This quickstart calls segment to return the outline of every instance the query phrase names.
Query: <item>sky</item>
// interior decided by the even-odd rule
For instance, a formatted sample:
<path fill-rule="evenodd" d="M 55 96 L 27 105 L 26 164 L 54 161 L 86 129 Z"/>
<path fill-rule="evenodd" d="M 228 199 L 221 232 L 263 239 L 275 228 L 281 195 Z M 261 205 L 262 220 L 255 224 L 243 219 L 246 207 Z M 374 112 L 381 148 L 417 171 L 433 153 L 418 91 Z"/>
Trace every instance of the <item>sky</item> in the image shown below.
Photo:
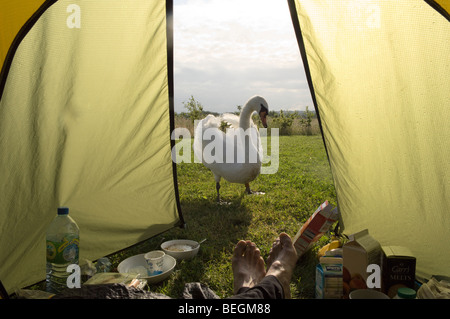
<path fill-rule="evenodd" d="M 270 110 L 304 110 L 307 105 L 311 111 L 313 106 L 299 50 L 288 7 L 286 0 L 174 0 L 174 60 L 175 112 L 179 113 L 187 111 L 183 104 L 192 96 L 203 105 L 204 110 L 221 113 L 237 111 L 237 105 L 243 106 L 249 98 L 255 95 L 261 95 L 267 100 Z"/>

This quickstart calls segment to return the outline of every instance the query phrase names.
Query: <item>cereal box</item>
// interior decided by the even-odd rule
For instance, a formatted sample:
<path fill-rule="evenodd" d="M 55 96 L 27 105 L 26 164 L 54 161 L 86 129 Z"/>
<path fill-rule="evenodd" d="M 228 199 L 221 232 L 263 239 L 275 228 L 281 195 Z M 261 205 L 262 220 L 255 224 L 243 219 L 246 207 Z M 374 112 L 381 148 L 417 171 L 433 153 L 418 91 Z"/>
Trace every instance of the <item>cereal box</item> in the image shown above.
<path fill-rule="evenodd" d="M 400 246 L 383 246 L 382 249 L 382 282 L 381 287 L 383 292 L 392 298 L 396 295 L 398 288 L 405 287 L 414 288 L 415 282 L 415 277 L 416 259 L 408 248 Z"/>

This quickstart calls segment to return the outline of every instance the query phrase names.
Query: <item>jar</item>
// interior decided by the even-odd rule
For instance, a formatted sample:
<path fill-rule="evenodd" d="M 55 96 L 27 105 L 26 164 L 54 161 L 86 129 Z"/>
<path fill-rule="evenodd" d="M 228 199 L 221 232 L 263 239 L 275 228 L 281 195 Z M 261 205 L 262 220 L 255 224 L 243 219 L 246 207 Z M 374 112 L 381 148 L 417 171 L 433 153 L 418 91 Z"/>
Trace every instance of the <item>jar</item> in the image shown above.
<path fill-rule="evenodd" d="M 413 289 L 405 287 L 402 287 L 397 290 L 397 295 L 393 298 L 396 299 L 415 299 L 416 297 L 416 291 Z"/>

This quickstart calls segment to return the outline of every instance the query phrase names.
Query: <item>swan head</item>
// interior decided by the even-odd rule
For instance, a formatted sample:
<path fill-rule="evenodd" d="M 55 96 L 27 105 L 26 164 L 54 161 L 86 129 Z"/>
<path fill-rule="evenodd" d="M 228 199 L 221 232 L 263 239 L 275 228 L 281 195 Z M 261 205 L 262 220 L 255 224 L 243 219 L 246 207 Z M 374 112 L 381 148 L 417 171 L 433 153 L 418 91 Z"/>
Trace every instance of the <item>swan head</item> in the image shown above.
<path fill-rule="evenodd" d="M 259 96 L 255 96 L 251 98 L 250 98 L 246 105 L 247 106 L 253 111 L 256 111 L 259 115 L 264 128 L 267 128 L 267 119 L 266 119 L 268 112 L 268 104 L 266 100 L 263 97 Z"/>

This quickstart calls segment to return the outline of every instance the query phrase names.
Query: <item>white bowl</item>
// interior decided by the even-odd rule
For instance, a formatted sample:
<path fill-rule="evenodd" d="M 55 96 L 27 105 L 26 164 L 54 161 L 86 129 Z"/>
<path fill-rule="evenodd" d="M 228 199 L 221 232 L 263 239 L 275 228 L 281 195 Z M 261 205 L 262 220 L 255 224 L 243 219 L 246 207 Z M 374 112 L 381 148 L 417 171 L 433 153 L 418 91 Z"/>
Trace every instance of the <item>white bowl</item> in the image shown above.
<path fill-rule="evenodd" d="M 149 276 L 147 270 L 147 263 L 144 257 L 145 254 L 140 254 L 128 258 L 124 260 L 118 265 L 117 269 L 119 273 L 124 273 L 139 274 L 139 278 L 145 279 L 149 284 L 156 283 L 160 282 L 166 279 L 173 271 L 176 265 L 176 259 L 166 254 L 164 258 L 162 273 L 161 274 Z"/>
<path fill-rule="evenodd" d="M 168 255 L 172 256 L 178 260 L 186 259 L 190 259 L 194 257 L 198 253 L 200 246 L 197 241 L 189 240 L 171 240 L 165 242 L 161 244 L 161 249 Z M 192 248 L 197 245 L 199 245 L 195 248 Z"/>

